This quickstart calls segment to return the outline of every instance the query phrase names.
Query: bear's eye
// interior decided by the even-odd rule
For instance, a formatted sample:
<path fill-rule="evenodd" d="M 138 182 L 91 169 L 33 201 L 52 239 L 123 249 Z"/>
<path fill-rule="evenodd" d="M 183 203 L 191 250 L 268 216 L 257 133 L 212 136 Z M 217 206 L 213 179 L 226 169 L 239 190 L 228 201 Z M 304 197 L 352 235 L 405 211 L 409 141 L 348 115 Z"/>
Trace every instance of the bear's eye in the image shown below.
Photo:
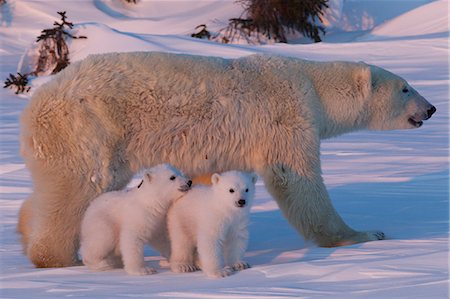
<path fill-rule="evenodd" d="M 408 93 L 409 91 L 410 90 L 406 87 L 405 86 L 402 90 L 403 93 Z"/>
<path fill-rule="evenodd" d="M 248 187 L 245 191 L 247 194 L 249 191 Z"/>
<path fill-rule="evenodd" d="M 172 181 L 176 179 L 176 176 L 172 176 L 171 175 L 170 180 L 172 180 Z"/>
<path fill-rule="evenodd" d="M 236 191 L 233 189 L 229 189 L 230 194 L 231 193 L 234 193 Z"/>

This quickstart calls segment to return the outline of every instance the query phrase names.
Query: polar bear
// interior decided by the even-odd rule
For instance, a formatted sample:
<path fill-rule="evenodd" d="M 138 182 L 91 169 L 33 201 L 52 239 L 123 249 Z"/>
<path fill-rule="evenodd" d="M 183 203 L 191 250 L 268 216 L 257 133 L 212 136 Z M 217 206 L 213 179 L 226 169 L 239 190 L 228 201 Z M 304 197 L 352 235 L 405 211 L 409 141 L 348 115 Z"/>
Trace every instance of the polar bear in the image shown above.
<path fill-rule="evenodd" d="M 318 62 L 286 57 L 255 55 L 234 59 L 146 52 L 93 55 L 69 66 L 37 90 L 21 116 L 21 152 L 33 180 L 33 192 L 21 208 L 18 228 L 28 257 L 38 267 L 70 266 L 76 263 L 81 218 L 90 201 L 101 193 L 123 188 L 137 170 L 161 163 L 169 163 L 191 177 L 230 170 L 253 171 L 260 175 L 269 191 L 292 226 L 306 239 L 326 247 L 383 239 L 385 234 L 377 231 L 359 232 L 349 227 L 333 207 L 321 175 L 320 140 L 361 129 L 378 130 L 418 128 L 437 110 L 402 78 L 376 66 L 351 62 Z"/>
<path fill-rule="evenodd" d="M 189 190 L 192 182 L 171 165 L 161 164 L 144 171 L 143 180 L 138 186 L 128 190 L 106 192 L 92 201 L 86 211 L 81 223 L 81 246 L 80 251 L 84 264 L 93 270 L 107 270 L 123 264 L 126 272 L 132 275 L 143 275 L 155 273 L 155 269 L 146 267 L 144 261 L 144 243 L 152 244 L 163 253 L 165 248 L 160 246 L 166 242 L 160 240 L 167 236 L 166 221 L 167 212 L 171 204 Z M 165 255 L 170 256 L 166 249 Z"/>
<path fill-rule="evenodd" d="M 174 203 L 168 211 L 168 228 L 171 246 L 170 265 L 173 272 L 190 272 L 197 270 L 196 259 L 197 252 L 201 269 L 209 277 L 215 278 L 228 276 L 235 270 L 241 270 L 251 267 L 242 260 L 248 241 L 248 218 L 255 191 L 256 175 L 235 171 L 230 171 L 220 174 L 215 173 L 211 177 L 212 186 L 202 185 L 196 185 L 185 195 Z"/>

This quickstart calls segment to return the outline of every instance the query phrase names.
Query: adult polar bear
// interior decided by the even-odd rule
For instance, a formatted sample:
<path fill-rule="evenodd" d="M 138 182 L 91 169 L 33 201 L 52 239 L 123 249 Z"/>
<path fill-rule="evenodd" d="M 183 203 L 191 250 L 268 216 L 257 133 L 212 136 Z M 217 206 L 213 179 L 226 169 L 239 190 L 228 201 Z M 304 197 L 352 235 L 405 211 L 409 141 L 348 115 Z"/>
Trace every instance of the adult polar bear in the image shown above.
<path fill-rule="evenodd" d="M 359 129 L 406 129 L 419 127 L 436 109 L 401 78 L 383 69 L 362 63 L 336 62 L 314 62 L 288 58 L 255 55 L 233 60 L 218 58 L 158 53 L 117 53 L 92 56 L 71 65 L 37 91 L 22 115 L 21 150 L 34 182 L 34 191 L 21 208 L 18 227 L 23 236 L 24 250 L 37 267 L 71 266 L 77 262 L 79 226 L 83 213 L 91 200 L 103 192 L 120 189 L 126 185 L 134 173 L 143 168 L 162 163 L 170 163 L 191 176 L 234 169 L 257 172 L 289 221 L 305 238 L 315 241 L 319 246 L 335 246 L 385 238 L 382 232 L 357 232 L 347 226 L 333 207 L 321 177 L 320 154 L 320 140 Z"/>

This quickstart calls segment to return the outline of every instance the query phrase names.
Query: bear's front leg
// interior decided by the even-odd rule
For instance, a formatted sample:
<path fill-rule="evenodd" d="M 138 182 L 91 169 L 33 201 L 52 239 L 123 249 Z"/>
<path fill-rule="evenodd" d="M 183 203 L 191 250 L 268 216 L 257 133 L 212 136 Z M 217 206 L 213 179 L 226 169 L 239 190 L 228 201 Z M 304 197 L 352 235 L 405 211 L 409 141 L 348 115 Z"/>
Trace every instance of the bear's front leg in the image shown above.
<path fill-rule="evenodd" d="M 195 264 L 194 256 L 195 248 L 195 242 L 183 229 L 183 223 L 175 212 L 172 212 L 175 214 L 169 214 L 168 221 L 168 228 L 170 239 L 170 247 L 171 245 L 169 263 L 170 261 L 170 267 L 173 272 L 178 273 L 193 272 L 199 270 Z"/>
<path fill-rule="evenodd" d="M 224 245 L 224 253 L 225 265 L 230 266 L 234 271 L 238 271 L 250 268 L 250 264 L 242 260 L 248 244 L 248 239 L 249 235 L 248 232 L 247 223 L 239 223 L 239 225 L 236 229 L 231 231 L 228 236 L 227 240 Z"/>
<path fill-rule="evenodd" d="M 156 273 L 155 269 L 145 266 L 144 255 L 144 243 L 135 232 L 131 229 L 125 229 L 121 231 L 119 244 L 125 271 L 131 275 L 147 275 Z"/>
<path fill-rule="evenodd" d="M 346 225 L 333 206 L 326 189 L 322 178 L 318 172 L 313 175 L 308 177 L 300 174 L 283 165 L 274 165 L 267 167 L 264 171 L 263 176 L 266 187 L 276 200 L 280 208 L 291 225 L 293 225 L 307 240 L 311 240 L 320 246 L 325 247 L 332 247 L 384 239 L 384 234 L 378 231 L 368 232 L 357 232 Z"/>
<path fill-rule="evenodd" d="M 203 234 L 198 236 L 198 248 L 197 248 L 202 271 L 210 278 L 221 278 L 226 277 L 232 274 L 233 270 L 231 267 L 224 267 L 223 262 L 223 249 L 220 241 L 217 236 L 211 236 Z"/>

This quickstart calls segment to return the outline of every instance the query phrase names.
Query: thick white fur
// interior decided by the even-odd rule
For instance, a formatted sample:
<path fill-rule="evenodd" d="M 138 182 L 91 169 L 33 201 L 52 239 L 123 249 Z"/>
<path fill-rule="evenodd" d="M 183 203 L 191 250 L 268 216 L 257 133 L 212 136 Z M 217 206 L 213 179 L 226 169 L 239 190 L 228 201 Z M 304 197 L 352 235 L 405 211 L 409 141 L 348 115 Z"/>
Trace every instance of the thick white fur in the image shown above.
<path fill-rule="evenodd" d="M 238 59 L 230 59 L 158 53 L 122 53 L 94 55 L 72 64 L 35 92 L 21 119 L 21 151 L 32 176 L 34 191 L 22 207 L 18 230 L 22 233 L 24 248 L 32 262 L 39 267 L 69 266 L 76 263 L 81 218 L 90 201 L 101 193 L 123 188 L 137 170 L 161 163 L 170 163 L 192 177 L 207 173 L 221 172 L 233 169 L 257 172 L 289 221 L 303 236 L 322 246 L 335 246 L 384 238 L 381 232 L 357 232 L 346 225 L 332 205 L 321 175 L 320 154 L 320 140 L 352 131 L 364 129 L 399 129 L 416 128 L 408 120 L 412 117 L 416 120 L 425 119 L 431 105 L 403 79 L 383 69 L 362 63 L 340 62 L 314 62 L 291 58 L 254 55 Z"/>
<path fill-rule="evenodd" d="M 212 186 L 196 185 L 170 208 L 168 215 L 168 225 L 171 247 L 170 265 L 173 272 L 188 272 L 197 270 L 196 257 L 198 252 L 200 267 L 207 276 L 215 278 L 228 276 L 235 270 L 241 270 L 250 267 L 242 259 L 248 244 L 248 216 L 254 195 L 256 176 L 236 171 L 230 171 L 220 174 L 213 174 L 211 178 Z M 246 202 L 243 206 L 239 206 L 239 200 Z"/>
<path fill-rule="evenodd" d="M 125 271 L 132 275 L 143 275 L 155 273 L 155 269 L 146 267 L 144 261 L 144 247 L 145 243 L 156 244 L 157 249 L 169 255 L 168 248 L 163 248 L 169 243 L 160 240 L 167 236 L 166 217 L 169 206 L 189 189 L 190 184 L 187 178 L 174 168 L 166 164 L 161 164 L 145 171 L 142 183 L 133 189 L 120 191 L 113 191 L 102 194 L 89 205 L 81 224 L 81 245 L 80 252 L 85 265 L 94 270 L 105 270 L 120 266 L 123 262 Z"/>

